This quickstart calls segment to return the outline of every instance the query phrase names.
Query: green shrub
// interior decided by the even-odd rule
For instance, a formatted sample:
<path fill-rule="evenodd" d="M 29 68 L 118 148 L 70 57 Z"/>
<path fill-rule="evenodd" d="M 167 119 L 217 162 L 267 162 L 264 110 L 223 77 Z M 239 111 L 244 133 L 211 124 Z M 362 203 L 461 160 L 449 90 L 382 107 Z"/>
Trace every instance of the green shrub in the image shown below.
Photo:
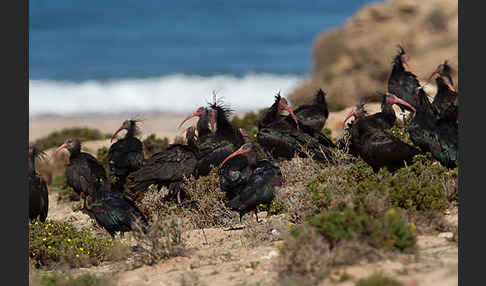
<path fill-rule="evenodd" d="M 416 243 L 416 237 L 413 231 L 413 226 L 406 222 L 392 209 L 386 213 L 383 217 L 376 219 L 369 216 L 366 213 L 355 211 L 351 209 L 346 209 L 342 211 L 333 211 L 317 215 L 309 219 L 309 224 L 330 243 L 331 249 L 339 242 L 344 240 L 359 239 L 366 241 L 373 247 L 380 248 L 398 249 L 402 251 L 413 248 Z"/>
<path fill-rule="evenodd" d="M 427 20 L 427 21 L 432 28 L 438 31 L 446 30 L 447 26 L 447 15 L 440 9 L 435 9 L 428 15 Z"/>
<path fill-rule="evenodd" d="M 44 223 L 37 222 L 29 224 L 29 241 L 30 257 L 35 266 L 54 266 L 58 263 L 65 263 L 72 267 L 76 267 L 92 265 L 97 265 L 102 261 L 115 259 L 113 249 L 120 246 L 109 239 L 94 237 L 88 229 L 77 230 L 74 226 L 67 222 L 61 222 L 48 220 Z"/>
<path fill-rule="evenodd" d="M 64 174 L 60 175 L 55 176 L 51 183 L 50 188 L 50 190 L 60 190 L 66 188 L 67 184 L 66 178 Z"/>
<path fill-rule="evenodd" d="M 96 140 L 101 140 L 105 139 L 110 138 L 110 134 L 102 134 L 99 130 L 91 128 L 83 127 L 75 127 L 73 128 L 65 128 L 59 131 L 55 131 L 51 133 L 47 136 L 34 141 L 34 145 L 41 150 L 45 150 L 53 147 L 57 147 L 64 143 L 69 138 L 77 138 L 81 140 L 81 142 L 85 141 Z"/>
<path fill-rule="evenodd" d="M 401 282 L 393 278 L 380 273 L 376 273 L 366 278 L 359 279 L 356 284 L 356 286 L 401 286 L 402 284 Z"/>
<path fill-rule="evenodd" d="M 97 150 L 96 157 L 96 158 L 98 161 L 105 169 L 106 174 L 109 174 L 109 169 L 108 154 L 109 148 L 105 146 L 103 146 Z"/>
<path fill-rule="evenodd" d="M 163 151 L 168 147 L 169 143 L 169 139 L 166 137 L 162 138 L 164 139 L 157 138 L 155 134 L 150 134 L 149 136 L 142 141 L 144 148 L 145 157 L 149 157 L 155 153 Z"/>
<path fill-rule="evenodd" d="M 258 131 L 258 122 L 266 111 L 268 110 L 268 108 L 264 108 L 257 111 L 256 113 L 252 111 L 252 112 L 245 113 L 243 116 L 234 116 L 230 121 L 232 125 L 236 128 L 243 128 L 247 132 L 250 137 L 250 138 L 254 138 L 256 135 Z"/>
<path fill-rule="evenodd" d="M 64 275 L 56 273 L 50 275 L 42 276 L 39 280 L 38 285 L 41 286 L 110 286 L 115 285 L 110 280 L 103 278 L 99 278 L 93 275 L 89 274 L 85 274 L 75 277 L 68 275 Z"/>

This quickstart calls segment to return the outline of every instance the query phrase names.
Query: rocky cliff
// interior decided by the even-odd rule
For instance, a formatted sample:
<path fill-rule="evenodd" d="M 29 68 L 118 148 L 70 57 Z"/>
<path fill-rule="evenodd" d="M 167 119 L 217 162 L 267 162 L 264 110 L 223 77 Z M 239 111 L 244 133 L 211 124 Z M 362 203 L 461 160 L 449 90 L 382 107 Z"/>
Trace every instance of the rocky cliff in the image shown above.
<path fill-rule="evenodd" d="M 301 105 L 312 100 L 312 96 L 316 89 L 320 87 L 328 93 L 328 102 L 331 109 L 337 110 L 354 104 L 362 100 L 376 100 L 375 91 L 386 91 L 386 84 L 391 68 L 391 63 L 398 50 L 397 46 L 401 45 L 410 56 L 411 70 L 423 83 L 440 62 L 448 60 L 451 66 L 457 69 L 458 63 L 458 0 L 388 0 L 367 5 L 350 18 L 344 26 L 324 32 L 315 38 L 313 50 L 313 67 L 312 76 L 290 94 L 289 98 L 293 105 Z M 429 85 L 428 93 L 435 94 L 435 82 Z M 458 87 L 457 72 L 453 77 L 456 87 Z"/>

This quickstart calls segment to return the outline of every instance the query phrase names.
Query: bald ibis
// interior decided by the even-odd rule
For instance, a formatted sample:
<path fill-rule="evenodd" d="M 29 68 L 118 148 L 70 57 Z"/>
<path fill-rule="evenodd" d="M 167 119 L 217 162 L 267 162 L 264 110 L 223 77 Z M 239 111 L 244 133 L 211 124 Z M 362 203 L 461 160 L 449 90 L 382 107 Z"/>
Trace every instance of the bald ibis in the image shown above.
<path fill-rule="evenodd" d="M 359 154 L 356 148 L 353 144 L 353 140 L 354 140 L 360 137 L 357 133 L 356 123 L 361 119 L 369 115 L 368 114 L 365 108 L 363 103 L 359 104 L 356 104 L 354 108 L 347 116 L 343 122 L 342 121 L 343 128 L 345 127 L 344 133 L 343 137 L 338 140 L 337 144 L 337 148 L 344 151 L 349 154 L 357 157 Z M 347 124 L 346 128 L 345 123 L 350 117 L 354 117 L 354 120 Z"/>
<path fill-rule="evenodd" d="M 244 142 L 244 134 L 238 129 L 232 126 L 229 120 L 231 110 L 220 101 L 215 101 L 209 104 L 209 106 L 211 117 L 211 122 L 213 133 L 203 142 L 198 145 L 199 151 L 199 160 L 196 167 L 196 176 L 203 176 L 209 174 L 211 166 L 217 166 L 229 155 L 239 148 Z"/>
<path fill-rule="evenodd" d="M 28 162 L 28 170 L 29 192 L 29 219 L 32 220 L 38 219 L 42 222 L 45 222 L 48 214 L 48 208 L 49 204 L 48 195 L 48 190 L 47 185 L 43 177 L 38 174 L 35 169 L 35 162 L 36 158 L 42 158 L 45 154 L 44 152 L 40 151 L 33 145 L 29 145 Z"/>
<path fill-rule="evenodd" d="M 444 63 L 439 65 L 429 78 L 429 82 L 435 74 L 440 75 L 436 79 L 437 88 L 437 92 L 432 104 L 438 114 L 440 120 L 448 121 L 457 126 L 459 101 L 458 100 L 458 94 L 455 90 L 453 86 L 453 82 L 451 76 L 451 69 L 446 60 Z M 448 81 L 447 83 L 444 78 L 444 76 Z"/>
<path fill-rule="evenodd" d="M 92 196 L 97 190 L 100 187 L 101 183 L 107 180 L 107 176 L 103 167 L 92 155 L 81 151 L 81 141 L 76 138 L 68 138 L 65 143 L 58 147 L 52 155 L 54 157 L 56 153 L 65 148 L 70 152 L 69 164 L 67 166 L 65 172 L 67 184 L 69 186 L 79 195 L 84 197 L 84 201 L 83 206 L 86 206 L 86 196 Z"/>
<path fill-rule="evenodd" d="M 288 105 L 287 101 L 278 94 L 275 98 L 274 103 L 258 122 L 259 130 L 257 136 L 257 142 L 275 158 L 284 158 L 289 159 L 293 158 L 296 154 L 302 157 L 306 157 L 307 155 L 302 148 L 306 148 L 314 159 L 325 161 L 331 154 L 327 147 L 335 147 L 334 143 L 321 133 L 316 133 L 309 127 L 298 121 L 292 110 Z M 289 111 L 289 116 L 284 116 L 280 114 L 284 110 Z"/>
<path fill-rule="evenodd" d="M 148 224 L 147 220 L 143 214 L 132 200 L 117 191 L 112 190 L 112 184 L 108 181 L 104 181 L 93 196 L 93 201 L 88 206 L 84 206 L 81 211 L 97 221 L 97 223 L 101 226 L 114 238 L 116 232 L 121 232 L 121 236 L 123 237 L 124 232 L 132 231 L 134 227 L 134 223 L 138 221 L 140 224 L 142 231 L 146 232 Z"/>
<path fill-rule="evenodd" d="M 326 94 L 321 88 L 316 92 L 313 104 L 308 104 L 299 106 L 298 108 L 294 110 L 294 114 L 301 123 L 301 124 L 306 126 L 316 133 L 321 132 L 329 115 L 327 103 L 325 98 Z"/>
<path fill-rule="evenodd" d="M 418 94 L 424 95 L 425 93 L 421 87 L 417 78 L 416 75 L 406 69 L 405 67 L 410 68 L 409 57 L 403 48 L 399 46 L 399 50 L 398 54 L 394 57 L 392 69 L 388 81 L 388 92 L 392 93 L 399 97 L 407 102 L 415 108 L 417 108 L 419 98 Z M 407 106 L 403 106 L 402 104 L 398 104 L 402 111 L 405 110 L 413 111 Z"/>
<path fill-rule="evenodd" d="M 129 174 L 127 178 L 129 182 L 128 186 L 130 190 L 135 192 L 138 191 L 145 190 L 152 184 L 157 185 L 159 191 L 162 186 L 165 186 L 171 188 L 172 183 L 179 184 L 185 176 L 189 177 L 194 171 L 197 161 L 197 151 L 194 146 L 182 144 L 170 144 L 166 150 L 153 154 L 150 158 L 146 159 L 144 165 L 138 170 Z M 195 135 L 195 128 L 189 128 L 186 136 L 189 142 L 193 142 Z"/>
<path fill-rule="evenodd" d="M 122 125 L 112 136 L 111 141 L 115 138 L 120 131 L 125 130 L 127 131 L 124 138 L 118 140 L 110 146 L 108 153 L 109 169 L 111 174 L 118 178 L 116 185 L 116 189 L 122 190 L 127 176 L 132 172 L 136 171 L 141 168 L 144 159 L 143 150 L 143 144 L 139 139 L 135 137 L 139 132 L 137 124 L 137 120 L 125 120 Z"/>
<path fill-rule="evenodd" d="M 390 171 L 394 171 L 404 166 L 404 162 L 411 163 L 414 156 L 421 153 L 418 149 L 403 142 L 385 131 L 386 127 L 390 128 L 391 117 L 395 117 L 392 105 L 402 103 L 398 98 L 391 94 L 387 93 L 383 102 L 382 108 L 382 112 L 385 116 L 374 117 L 371 115 L 359 119 L 353 126 L 351 130 L 351 142 L 356 153 L 377 172 L 380 168 L 385 167 Z M 351 112 L 347 119 L 357 112 Z"/>
<path fill-rule="evenodd" d="M 220 185 L 222 190 L 226 195 L 226 205 L 233 210 L 239 212 L 240 218 L 240 222 L 243 215 L 254 210 L 258 223 L 257 208 L 260 204 L 270 204 L 275 196 L 275 188 L 283 185 L 283 178 L 280 169 L 268 161 L 264 160 L 257 160 L 257 153 L 254 148 L 253 143 L 251 142 L 243 145 L 233 153 L 228 156 L 221 164 L 219 169 Z"/>

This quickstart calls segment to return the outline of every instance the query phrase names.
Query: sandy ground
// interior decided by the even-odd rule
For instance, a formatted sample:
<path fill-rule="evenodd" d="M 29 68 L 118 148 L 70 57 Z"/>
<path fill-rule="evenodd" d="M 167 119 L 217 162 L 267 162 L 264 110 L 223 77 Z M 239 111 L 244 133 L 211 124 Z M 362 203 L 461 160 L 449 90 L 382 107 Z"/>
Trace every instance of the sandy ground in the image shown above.
<path fill-rule="evenodd" d="M 99 266 L 74 270 L 73 274 L 89 273 L 108 277 L 118 285 L 122 286 L 185 285 L 275 285 L 277 276 L 274 265 L 279 254 L 278 247 L 283 241 L 279 240 L 252 247 L 243 235 L 243 230 L 233 230 L 229 231 L 219 228 L 206 228 L 204 233 L 200 230 L 186 231 L 183 235 L 190 250 L 186 256 L 176 257 L 161 261 L 151 266 L 143 266 L 135 269 L 125 270 L 115 263 L 103 263 Z M 418 240 L 419 254 L 407 261 L 402 259 L 384 260 L 373 263 L 364 263 L 348 266 L 335 267 L 331 270 L 331 274 L 320 285 L 354 286 L 357 280 L 378 272 L 385 273 L 401 281 L 404 286 L 451 286 L 458 285 L 458 245 L 438 235 L 419 235 Z M 94 221 L 87 216 L 79 212 L 73 212 L 71 207 L 72 203 L 63 203 L 57 201 L 58 192 L 50 192 L 49 219 L 69 221 L 79 227 L 93 226 Z M 450 210 L 446 218 L 450 221 L 457 224 L 457 207 Z M 264 221 L 283 219 L 282 215 L 266 218 L 264 213 L 260 213 L 259 217 Z M 133 240 L 129 232 L 122 241 L 129 243 Z M 96 227 L 97 235 L 107 236 L 106 232 Z M 350 280 L 339 282 L 344 275 L 352 278 Z"/>

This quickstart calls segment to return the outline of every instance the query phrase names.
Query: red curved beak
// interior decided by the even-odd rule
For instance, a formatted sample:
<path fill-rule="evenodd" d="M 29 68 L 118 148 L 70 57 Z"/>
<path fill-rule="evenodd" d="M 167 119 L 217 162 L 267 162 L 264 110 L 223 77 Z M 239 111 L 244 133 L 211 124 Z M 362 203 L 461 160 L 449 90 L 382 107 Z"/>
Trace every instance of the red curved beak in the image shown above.
<path fill-rule="evenodd" d="M 116 139 L 116 136 L 121 130 L 125 129 L 123 126 L 119 128 L 112 136 L 110 140 L 111 143 L 115 137 Z"/>
<path fill-rule="evenodd" d="M 413 110 L 414 116 L 416 113 L 416 109 L 411 105 L 407 102 L 400 98 L 396 96 L 393 96 L 392 100 L 393 104 L 401 104 L 406 106 Z"/>
<path fill-rule="evenodd" d="M 287 104 L 286 109 L 294 120 L 296 124 L 297 130 L 298 132 L 299 130 L 299 125 L 296 117 L 292 109 L 291 109 Z"/>
<path fill-rule="evenodd" d="M 192 118 L 199 115 L 197 114 L 199 113 L 195 112 L 193 113 L 188 116 L 179 124 L 178 129 L 181 128 L 182 125 L 187 121 Z"/>
<path fill-rule="evenodd" d="M 215 128 L 217 116 L 217 110 L 212 109 L 211 111 L 210 118 L 210 129 L 213 134 L 215 132 Z"/>
<path fill-rule="evenodd" d="M 354 110 L 352 110 L 346 117 L 342 123 L 342 128 L 344 129 L 346 121 L 353 116 L 356 116 L 356 111 Z"/>
<path fill-rule="evenodd" d="M 52 153 L 51 157 L 54 158 L 58 151 L 62 150 L 62 149 L 67 147 L 67 144 L 65 143 L 60 146 Z"/>
<path fill-rule="evenodd" d="M 242 154 L 246 153 L 241 147 L 233 153 L 231 154 L 225 159 L 224 160 L 220 165 L 220 169 L 225 163 L 225 162 L 234 157 Z"/>

